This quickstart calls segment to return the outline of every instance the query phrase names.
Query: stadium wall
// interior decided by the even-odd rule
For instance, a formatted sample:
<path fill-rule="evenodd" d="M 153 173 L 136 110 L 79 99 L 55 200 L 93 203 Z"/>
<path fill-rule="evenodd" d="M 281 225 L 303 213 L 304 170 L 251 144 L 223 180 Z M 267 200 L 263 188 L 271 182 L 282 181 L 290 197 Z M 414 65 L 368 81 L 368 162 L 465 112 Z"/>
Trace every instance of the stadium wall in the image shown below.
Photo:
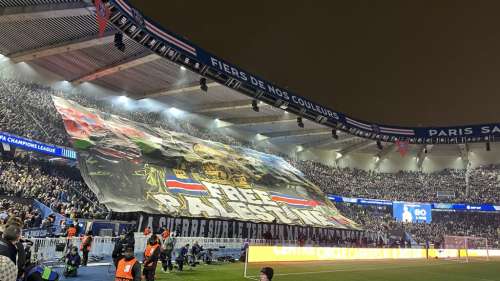
<path fill-rule="evenodd" d="M 314 247 L 293 247 L 271 246 L 250 246 L 248 257 L 248 262 L 282 262 L 305 261 L 320 261 L 343 260 L 364 260 L 397 259 L 423 259 L 427 258 L 427 253 L 426 249 L 390 248 L 336 248 Z M 444 250 L 438 249 L 429 249 L 429 258 L 450 258 L 458 256 L 458 249 L 448 249 Z M 468 252 L 469 257 L 475 257 L 486 256 L 486 250 L 470 249 Z M 500 250 L 489 250 L 489 256 L 500 256 Z M 465 256 L 465 251 L 461 249 L 461 255 Z"/>

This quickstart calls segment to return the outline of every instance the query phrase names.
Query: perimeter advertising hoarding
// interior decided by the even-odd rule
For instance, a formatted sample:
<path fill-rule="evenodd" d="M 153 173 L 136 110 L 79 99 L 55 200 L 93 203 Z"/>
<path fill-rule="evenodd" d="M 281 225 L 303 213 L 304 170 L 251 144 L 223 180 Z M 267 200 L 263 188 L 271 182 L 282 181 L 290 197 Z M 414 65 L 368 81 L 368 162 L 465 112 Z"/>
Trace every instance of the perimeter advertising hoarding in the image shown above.
<path fill-rule="evenodd" d="M 340 214 L 333 204 L 318 187 L 306 180 L 303 174 L 281 158 L 242 147 L 230 146 L 219 143 L 196 138 L 189 135 L 150 126 L 81 106 L 75 102 L 54 96 L 53 100 L 58 111 L 62 117 L 67 131 L 79 156 L 80 169 L 87 184 L 98 196 L 101 202 L 115 212 L 143 212 L 153 214 L 163 214 L 175 217 L 200 217 L 216 219 L 248 221 L 259 223 L 273 223 L 306 226 L 357 229 L 357 225 Z"/>
<path fill-rule="evenodd" d="M 432 208 L 431 204 L 423 203 L 393 202 L 393 216 L 397 221 L 408 222 L 410 223 L 415 222 L 423 222 L 430 223 L 432 220 Z"/>
<path fill-rule="evenodd" d="M 284 262 L 307 261 L 355 260 L 370 260 L 393 259 L 414 259 L 437 258 L 454 258 L 458 257 L 459 249 L 429 249 L 427 254 L 427 249 L 391 248 L 341 248 L 319 247 L 294 247 L 272 246 L 249 246 L 248 262 Z M 500 250 L 493 250 L 469 249 L 468 252 L 469 257 L 500 256 Z M 460 250 L 460 256 L 465 257 L 465 250 Z"/>
<path fill-rule="evenodd" d="M 407 259 L 426 258 L 426 249 L 383 248 L 341 248 L 319 247 L 294 247 L 272 246 L 250 246 L 248 258 L 248 262 L 280 262 L 303 261 L 316 261 L 339 260 L 351 260 L 396 259 Z"/>

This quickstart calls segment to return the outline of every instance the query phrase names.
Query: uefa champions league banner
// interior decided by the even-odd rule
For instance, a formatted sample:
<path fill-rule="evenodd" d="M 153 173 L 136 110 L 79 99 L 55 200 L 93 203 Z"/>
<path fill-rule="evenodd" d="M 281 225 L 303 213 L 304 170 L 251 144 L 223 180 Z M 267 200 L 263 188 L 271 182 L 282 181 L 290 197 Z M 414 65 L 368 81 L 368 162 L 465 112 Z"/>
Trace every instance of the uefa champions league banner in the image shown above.
<path fill-rule="evenodd" d="M 94 109 L 83 107 L 72 101 L 53 96 L 54 103 L 64 122 L 65 127 L 79 156 L 80 169 L 86 182 L 98 196 L 101 202 L 113 211 L 122 212 L 142 212 L 180 217 L 199 217 L 230 220 L 234 220 L 322 227 L 343 228 L 358 228 L 355 223 L 341 215 L 332 203 L 318 187 L 306 180 L 303 174 L 281 158 L 242 147 L 230 146 L 215 142 L 202 140 L 188 135 L 140 124 L 117 116 L 106 114 Z"/>
<path fill-rule="evenodd" d="M 218 74 L 213 77 L 227 77 L 221 83 L 253 98 L 261 99 L 266 96 L 276 107 L 287 108 L 293 107 L 301 114 L 319 123 L 323 123 L 361 137 L 393 142 L 400 140 L 410 143 L 423 144 L 448 143 L 464 143 L 493 141 L 500 136 L 500 123 L 477 125 L 470 125 L 451 127 L 401 127 L 378 124 L 356 119 L 318 104 L 267 81 L 213 55 L 192 43 L 162 27 L 133 7 L 125 0 L 109 0 L 106 8 L 110 9 L 110 22 L 134 40 L 159 55 L 183 65 L 193 71 L 205 76 L 215 71 Z"/>
<path fill-rule="evenodd" d="M 72 150 L 65 148 L 52 145 L 29 139 L 17 136 L 4 132 L 0 132 L 0 143 L 4 143 L 10 145 L 29 151 L 32 151 L 48 155 L 62 157 L 69 159 L 76 160 L 76 152 Z"/>

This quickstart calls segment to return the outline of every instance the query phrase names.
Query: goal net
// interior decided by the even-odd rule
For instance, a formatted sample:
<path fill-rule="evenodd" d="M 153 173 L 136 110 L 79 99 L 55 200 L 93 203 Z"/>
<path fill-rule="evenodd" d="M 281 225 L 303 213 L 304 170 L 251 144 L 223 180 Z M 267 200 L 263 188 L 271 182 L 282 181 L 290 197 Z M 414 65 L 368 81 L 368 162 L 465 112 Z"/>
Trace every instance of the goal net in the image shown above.
<path fill-rule="evenodd" d="M 489 246 L 487 238 L 480 237 L 464 236 L 444 236 L 444 252 L 445 258 L 460 260 L 468 262 L 472 259 L 477 260 L 484 259 L 489 260 Z"/>

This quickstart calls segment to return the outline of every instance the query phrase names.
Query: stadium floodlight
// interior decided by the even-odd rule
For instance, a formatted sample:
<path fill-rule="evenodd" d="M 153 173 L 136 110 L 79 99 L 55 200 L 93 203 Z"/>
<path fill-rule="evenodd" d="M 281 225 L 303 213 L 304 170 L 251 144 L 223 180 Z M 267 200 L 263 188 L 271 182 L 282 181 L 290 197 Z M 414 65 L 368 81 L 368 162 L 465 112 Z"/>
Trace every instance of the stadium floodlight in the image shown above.
<path fill-rule="evenodd" d="M 304 124 L 302 120 L 302 117 L 298 116 L 300 117 L 297 117 L 297 124 L 300 128 L 304 128 Z"/>
<path fill-rule="evenodd" d="M 123 34 L 120 32 L 116 32 L 114 38 L 114 44 L 117 49 L 123 52 L 125 52 L 125 47 L 126 47 L 123 41 Z"/>
<path fill-rule="evenodd" d="M 258 112 L 259 112 L 259 108 L 258 105 L 257 100 L 252 100 L 252 107 L 253 111 Z"/>
<path fill-rule="evenodd" d="M 378 149 L 381 150 L 383 149 L 383 147 L 380 140 L 377 140 L 376 144 Z"/>
<path fill-rule="evenodd" d="M 338 138 L 337 132 L 337 129 L 332 129 L 332 137 L 337 140 L 338 140 L 339 136 Z"/>
<path fill-rule="evenodd" d="M 202 77 L 203 78 L 200 78 L 199 82 L 200 84 L 200 88 L 202 91 L 207 92 L 208 90 L 207 82 L 206 78 Z"/>

